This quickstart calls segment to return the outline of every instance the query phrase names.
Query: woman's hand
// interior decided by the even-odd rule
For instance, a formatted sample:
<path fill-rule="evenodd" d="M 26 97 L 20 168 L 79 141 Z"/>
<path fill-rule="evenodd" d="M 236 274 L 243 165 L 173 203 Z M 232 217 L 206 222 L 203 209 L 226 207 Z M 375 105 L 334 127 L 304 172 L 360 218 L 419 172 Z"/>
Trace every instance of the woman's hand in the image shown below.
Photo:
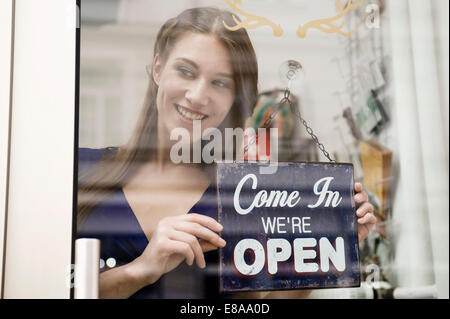
<path fill-rule="evenodd" d="M 355 202 L 357 210 L 356 211 L 358 226 L 358 241 L 360 242 L 364 240 L 367 236 L 372 228 L 375 224 L 377 220 L 373 213 L 374 209 L 373 205 L 368 202 L 368 197 L 367 193 L 363 189 L 362 183 L 354 183 L 354 189 L 356 193 L 354 197 Z"/>
<path fill-rule="evenodd" d="M 161 276 L 177 267 L 184 259 L 190 267 L 195 261 L 199 268 L 205 268 L 206 265 L 203 253 L 209 251 L 225 246 L 225 241 L 215 232 L 220 232 L 223 228 L 217 221 L 210 217 L 198 214 L 186 214 L 178 216 L 163 218 L 158 224 L 154 232 L 148 245 L 141 256 L 135 260 L 138 266 L 133 269 L 139 269 L 140 275 L 149 284 L 156 282 Z"/>

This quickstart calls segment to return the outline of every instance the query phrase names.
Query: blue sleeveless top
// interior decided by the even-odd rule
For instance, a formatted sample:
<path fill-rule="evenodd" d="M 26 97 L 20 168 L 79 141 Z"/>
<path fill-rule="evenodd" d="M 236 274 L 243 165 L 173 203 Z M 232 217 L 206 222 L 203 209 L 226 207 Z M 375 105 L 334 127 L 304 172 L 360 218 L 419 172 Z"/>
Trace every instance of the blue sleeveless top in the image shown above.
<path fill-rule="evenodd" d="M 117 267 L 129 263 L 142 254 L 149 242 L 137 219 L 127 201 L 122 189 L 112 194 L 92 210 L 81 226 L 77 233 L 77 238 L 99 238 L 101 243 L 100 258 L 104 261 L 114 257 Z M 219 293 L 218 260 L 218 250 L 205 253 L 206 269 L 200 269 L 196 265 L 188 266 L 184 261 L 172 271 L 164 275 L 155 283 L 145 287 L 138 291 L 129 298 L 133 299 L 156 298 L 191 298 L 195 299 L 204 298 L 226 298 L 231 296 Z M 188 212 L 202 214 L 217 219 L 217 211 L 216 188 L 212 183 L 204 193 L 200 199 Z M 89 167 L 100 161 L 105 151 L 115 152 L 118 148 L 99 149 L 79 148 L 78 172 L 80 176 Z M 111 268 L 106 264 L 100 271 L 105 271 Z"/>

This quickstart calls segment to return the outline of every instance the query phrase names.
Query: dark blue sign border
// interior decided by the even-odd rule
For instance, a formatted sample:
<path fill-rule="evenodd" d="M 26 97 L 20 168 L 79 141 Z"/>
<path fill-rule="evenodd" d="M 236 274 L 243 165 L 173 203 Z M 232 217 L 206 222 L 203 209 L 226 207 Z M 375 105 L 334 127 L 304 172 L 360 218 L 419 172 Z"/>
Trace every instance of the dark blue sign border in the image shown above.
<path fill-rule="evenodd" d="M 218 221 L 224 226 L 221 236 L 227 241 L 226 247 L 220 250 L 220 259 L 219 266 L 221 291 L 258 291 L 296 289 L 352 287 L 360 286 L 359 250 L 354 195 L 353 165 L 345 163 L 278 163 L 276 174 L 260 174 L 260 168 L 268 165 L 260 163 L 234 163 L 218 162 L 217 170 Z M 262 200 L 252 210 L 246 209 L 255 204 L 255 196 L 265 189 L 268 195 L 272 191 L 286 191 L 285 194 L 292 194 L 290 204 L 296 204 L 292 207 L 284 206 L 274 200 L 269 204 L 270 200 L 261 206 Z M 274 263 L 274 242 L 283 243 L 288 259 Z M 251 239 L 245 243 L 253 243 L 263 251 L 248 249 L 243 254 L 234 254 L 237 246 L 244 239 Z M 333 258 L 323 252 L 331 247 L 340 252 L 341 257 L 345 255 L 345 264 L 334 265 Z M 240 264 L 256 265 L 255 259 L 261 260 L 263 254 L 265 259 L 264 265 L 251 270 L 237 267 L 234 258 L 240 258 Z M 239 214 L 235 207 L 235 191 L 240 182 L 242 187 L 239 196 Z M 271 240 L 272 254 L 268 253 L 267 240 Z M 321 191 L 328 195 L 319 200 Z M 305 253 L 313 259 L 300 258 Z M 325 262 L 321 261 L 321 248 L 323 254 Z M 267 262 L 270 254 L 272 262 Z M 251 271 L 243 275 L 242 271 Z M 282 250 L 277 247 L 276 252 Z"/>

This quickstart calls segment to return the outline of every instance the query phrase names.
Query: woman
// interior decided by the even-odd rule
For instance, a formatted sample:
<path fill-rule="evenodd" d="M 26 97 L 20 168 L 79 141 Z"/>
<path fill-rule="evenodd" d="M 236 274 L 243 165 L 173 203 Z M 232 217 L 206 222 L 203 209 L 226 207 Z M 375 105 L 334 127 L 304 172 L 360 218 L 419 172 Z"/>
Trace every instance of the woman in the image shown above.
<path fill-rule="evenodd" d="M 80 149 L 80 170 L 86 169 L 80 177 L 78 215 L 79 237 L 95 237 L 101 239 L 101 257 L 105 259 L 111 257 L 116 258 L 117 266 L 100 274 L 100 298 L 107 298 L 218 297 L 217 271 L 210 272 L 199 269 L 217 262 L 217 249 L 226 245 L 217 233 L 223 228 L 215 219 L 216 214 L 214 178 L 210 171 L 212 165 L 196 164 L 174 164 L 170 157 L 170 150 L 175 142 L 169 137 L 175 128 L 184 128 L 193 134 L 193 120 L 200 121 L 202 133 L 208 128 L 243 127 L 256 102 L 258 74 L 257 62 L 253 47 L 245 29 L 230 31 L 224 27 L 224 20 L 229 26 L 234 23 L 231 13 L 213 8 L 195 8 L 184 11 L 176 18 L 168 20 L 159 31 L 154 48 L 154 55 L 145 103 L 136 128 L 129 142 L 122 147 L 103 150 Z M 366 229 L 361 228 L 360 236 L 364 238 L 374 222 L 368 213 L 373 210 L 359 184 L 355 186 L 357 203 L 363 203 L 359 210 L 360 222 Z M 86 168 L 90 161 L 97 164 Z M 179 266 L 184 260 L 188 266 Z M 199 290 L 190 288 L 199 284 Z M 198 267 L 191 267 L 195 262 Z"/>

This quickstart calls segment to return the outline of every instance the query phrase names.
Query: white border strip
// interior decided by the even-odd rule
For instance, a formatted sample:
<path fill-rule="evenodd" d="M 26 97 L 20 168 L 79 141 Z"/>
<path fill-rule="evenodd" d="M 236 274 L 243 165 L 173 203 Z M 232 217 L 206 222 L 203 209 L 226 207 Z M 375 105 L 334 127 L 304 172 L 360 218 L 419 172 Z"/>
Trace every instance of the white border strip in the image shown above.
<path fill-rule="evenodd" d="M 13 0 L 4 0 L 0 2 L 0 41 L 2 48 L 0 51 L 0 138 L 0 298 L 3 298 L 3 269 L 6 226 L 7 207 L 8 179 L 10 124 L 11 87 L 11 64 L 12 50 L 13 14 Z"/>
<path fill-rule="evenodd" d="M 4 298 L 70 298 L 70 283 L 72 228 L 73 181 L 75 94 L 76 0 L 16 0 L 15 5 L 14 28 L 14 67 L 12 97 L 8 210 L 6 248 L 4 271 Z"/>

